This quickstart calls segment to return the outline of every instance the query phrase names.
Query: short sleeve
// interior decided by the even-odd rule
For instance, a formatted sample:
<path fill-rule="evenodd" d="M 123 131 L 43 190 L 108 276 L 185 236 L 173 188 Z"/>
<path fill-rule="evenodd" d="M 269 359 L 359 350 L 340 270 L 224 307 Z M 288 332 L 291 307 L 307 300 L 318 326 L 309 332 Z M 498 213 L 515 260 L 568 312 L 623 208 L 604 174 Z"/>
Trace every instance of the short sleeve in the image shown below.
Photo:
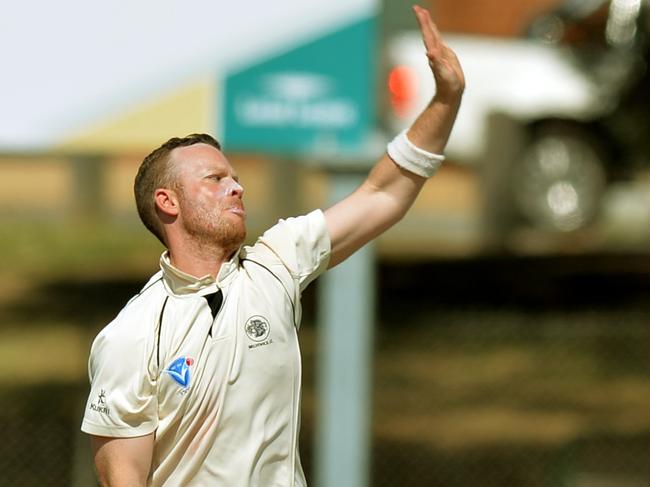
<path fill-rule="evenodd" d="M 277 224 L 263 234 L 258 242 L 268 247 L 280 260 L 298 282 L 301 293 L 310 282 L 328 268 L 331 246 L 324 215 L 321 210 L 315 210 L 307 215 L 280 220 Z"/>
<path fill-rule="evenodd" d="M 92 346 L 89 362 L 89 373 L 91 385 L 89 397 L 86 406 L 81 429 L 88 434 L 111 437 L 132 437 L 145 435 L 154 431 L 158 427 L 156 383 L 149 369 L 149 352 L 151 348 L 147 338 L 130 335 L 128 329 L 120 324 L 113 327 L 109 326 L 99 334 Z"/>

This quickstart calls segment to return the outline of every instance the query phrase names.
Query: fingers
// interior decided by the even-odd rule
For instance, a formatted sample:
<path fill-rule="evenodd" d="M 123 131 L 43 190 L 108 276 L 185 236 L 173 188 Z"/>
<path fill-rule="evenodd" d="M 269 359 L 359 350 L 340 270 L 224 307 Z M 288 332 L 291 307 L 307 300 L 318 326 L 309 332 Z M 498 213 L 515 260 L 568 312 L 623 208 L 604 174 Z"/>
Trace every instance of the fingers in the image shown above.
<path fill-rule="evenodd" d="M 443 91 L 447 91 L 450 93 L 461 93 L 464 89 L 465 80 L 463 72 L 457 57 L 453 50 L 448 47 L 443 40 L 441 35 L 431 17 L 429 11 L 417 5 L 412 7 L 419 25 L 426 50 L 426 55 L 435 78 L 438 92 Z"/>
<path fill-rule="evenodd" d="M 438 30 L 431 18 L 429 11 L 417 5 L 413 5 L 413 9 L 421 31 L 423 39 L 427 52 L 428 57 L 431 59 L 432 57 L 436 58 L 440 56 L 442 44 L 441 38 Z"/>

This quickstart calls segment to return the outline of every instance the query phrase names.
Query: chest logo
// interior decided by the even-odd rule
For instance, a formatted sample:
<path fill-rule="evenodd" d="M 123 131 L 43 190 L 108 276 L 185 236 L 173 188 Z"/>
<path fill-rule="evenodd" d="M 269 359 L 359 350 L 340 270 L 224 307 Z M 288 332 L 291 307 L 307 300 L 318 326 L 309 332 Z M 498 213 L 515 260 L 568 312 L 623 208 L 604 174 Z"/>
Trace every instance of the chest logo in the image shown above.
<path fill-rule="evenodd" d="M 179 357 L 172 362 L 165 371 L 170 375 L 172 379 L 180 385 L 185 388 L 189 386 L 191 376 L 190 372 L 190 368 L 194 363 L 194 359 L 187 357 Z"/>
<path fill-rule="evenodd" d="M 268 322 L 264 317 L 257 315 L 251 317 L 246 321 L 245 326 L 245 330 L 247 335 L 252 341 L 257 342 L 262 342 L 266 340 L 269 336 L 270 332 L 270 326 Z"/>

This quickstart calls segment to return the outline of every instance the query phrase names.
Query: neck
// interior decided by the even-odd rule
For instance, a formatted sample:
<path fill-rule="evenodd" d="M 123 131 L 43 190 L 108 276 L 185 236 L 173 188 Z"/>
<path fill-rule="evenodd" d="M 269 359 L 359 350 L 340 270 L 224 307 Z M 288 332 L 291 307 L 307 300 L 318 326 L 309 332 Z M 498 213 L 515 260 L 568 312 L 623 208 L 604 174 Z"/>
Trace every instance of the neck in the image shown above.
<path fill-rule="evenodd" d="M 222 265 L 230 259 L 236 250 L 222 248 L 217 246 L 195 245 L 189 243 L 182 246 L 177 245 L 169 247 L 170 261 L 173 266 L 182 271 L 195 277 L 199 278 L 210 275 L 216 278 Z"/>

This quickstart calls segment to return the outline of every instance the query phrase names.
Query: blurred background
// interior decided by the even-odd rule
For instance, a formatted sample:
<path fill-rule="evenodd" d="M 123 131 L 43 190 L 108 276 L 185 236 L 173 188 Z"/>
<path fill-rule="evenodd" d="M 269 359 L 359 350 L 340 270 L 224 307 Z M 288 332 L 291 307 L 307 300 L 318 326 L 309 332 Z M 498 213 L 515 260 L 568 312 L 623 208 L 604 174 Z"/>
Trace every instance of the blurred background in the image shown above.
<path fill-rule="evenodd" d="M 512 486 L 647 487 L 650 482 L 650 214 L 649 5 L 643 0 L 432 0 L 424 2 L 466 70 L 467 89 L 443 169 L 428 183 L 409 215 L 376 242 L 366 260 L 373 270 L 368 364 L 367 448 L 367 486 Z M 0 41 L 9 48 L 0 88 L 0 249 L 4 258 L 0 271 L 0 486 L 95 486 L 87 437 L 78 431 L 88 392 L 87 361 L 91 341 L 156 269 L 161 247 L 139 222 L 132 198 L 132 180 L 143 157 L 169 137 L 204 131 L 219 136 L 245 187 L 250 241 L 280 218 L 327 205 L 340 176 L 353 180 L 367 169 L 393 135 L 407 126 L 434 92 L 409 2 L 356 0 L 333 6 L 314 0 L 234 6 L 201 4 L 191 9 L 169 1 L 89 6 L 76 0 L 66 0 L 50 6 L 28 1 L 6 6 L 0 24 Z M 301 340 L 304 368 L 301 450 L 308 481 L 317 478 L 321 365 L 323 360 L 322 283 L 318 281 L 305 292 Z"/>

